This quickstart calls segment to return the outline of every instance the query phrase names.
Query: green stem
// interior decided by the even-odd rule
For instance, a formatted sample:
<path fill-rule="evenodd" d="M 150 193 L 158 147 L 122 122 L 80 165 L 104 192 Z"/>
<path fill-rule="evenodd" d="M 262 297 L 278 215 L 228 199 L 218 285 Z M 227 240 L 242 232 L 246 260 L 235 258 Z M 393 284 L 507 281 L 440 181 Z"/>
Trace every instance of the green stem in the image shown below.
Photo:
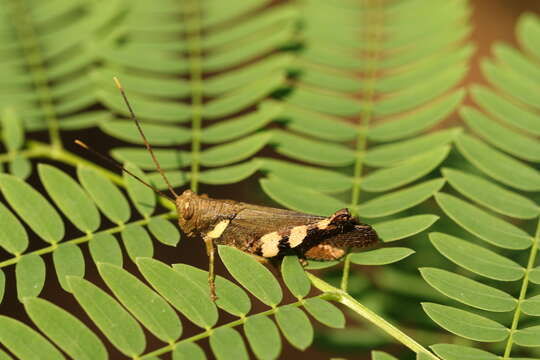
<path fill-rule="evenodd" d="M 331 285 L 310 273 L 307 273 L 310 280 L 315 287 L 324 292 L 327 297 L 331 297 L 336 301 L 346 306 L 350 309 L 382 330 L 417 354 L 424 353 L 434 360 L 439 360 L 439 358 L 393 325 L 388 322 L 377 314 L 360 303 L 347 293 Z"/>
<path fill-rule="evenodd" d="M 537 228 L 534 240 L 530 250 L 530 253 L 527 266 L 524 277 L 523 276 L 522 284 L 517 304 L 514 314 L 511 327 L 510 332 L 505 348 L 503 359 L 509 359 L 511 352 L 513 344 L 513 336 L 516 331 L 518 326 L 521 313 L 521 306 L 526 296 L 529 280 L 529 275 L 534 267 L 536 256 L 538 249 L 540 241 L 540 218 L 537 224 Z"/>
<path fill-rule="evenodd" d="M 347 254 L 343 262 L 343 272 L 341 282 L 341 286 L 340 286 L 342 291 L 347 292 L 348 288 L 348 284 L 350 269 L 350 258 L 349 254 Z"/>
<path fill-rule="evenodd" d="M 367 148 L 367 135 L 368 129 L 373 117 L 375 90 L 375 86 L 377 79 L 377 71 L 378 67 L 381 29 L 381 20 L 377 17 L 370 26 L 374 28 L 371 50 L 371 52 L 363 80 L 364 84 L 362 92 L 363 96 L 363 107 L 360 116 L 359 126 L 357 127 L 356 158 L 353 175 L 352 184 L 351 203 L 350 208 L 353 215 L 357 216 L 360 199 L 364 155 Z M 342 279 L 342 288 L 345 292 L 349 276 L 349 264 L 347 261 L 343 270 Z M 374 3 L 373 8 L 379 14 L 383 11 L 379 0 Z"/>
<path fill-rule="evenodd" d="M 58 248 L 59 244 L 55 243 L 47 247 L 27 253 L 17 255 L 0 263 L 0 269 L 18 263 L 24 256 L 37 255 L 42 255 L 53 252 Z M 121 224 L 112 228 L 104 230 L 95 233 L 91 233 L 77 238 L 62 242 L 61 244 L 79 244 L 90 241 L 92 239 L 97 235 L 102 234 L 113 234 L 117 233 L 121 231 L 125 228 L 125 224 Z M 167 219 L 177 217 L 176 212 L 170 212 L 135 221 L 129 224 L 141 225 L 145 225 L 149 223 L 152 219 L 157 218 L 163 218 Z"/>
<path fill-rule="evenodd" d="M 193 342 L 209 337 L 216 330 L 222 328 L 232 328 L 236 326 L 241 325 L 245 323 L 249 317 L 242 316 L 242 317 L 236 320 L 223 325 L 219 326 L 215 328 L 209 329 L 196 335 L 190 337 L 173 343 L 146 354 L 140 357 L 140 359 L 146 359 L 154 357 L 154 358 L 172 351 L 181 343 L 188 343 Z M 275 314 L 278 310 L 278 306 L 271 309 L 251 316 L 267 316 Z M 287 305 L 299 307 L 304 304 L 304 300 L 300 300 L 298 301 Z M 323 294 L 316 297 L 324 297 L 324 294 Z"/>
<path fill-rule="evenodd" d="M 200 139 L 202 123 L 202 102 L 203 98 L 202 87 L 202 74 L 200 34 L 201 30 L 199 0 L 192 0 L 190 8 L 186 15 L 186 26 L 190 66 L 191 98 L 192 122 L 192 147 L 191 151 L 192 155 L 191 172 L 191 190 L 196 193 L 198 190 L 198 181 L 200 169 L 200 159 L 201 143 Z"/>
<path fill-rule="evenodd" d="M 12 1 L 11 2 L 13 13 L 13 23 L 22 45 L 24 55 L 33 80 L 33 81 L 47 125 L 51 144 L 54 151 L 58 151 L 62 149 L 62 144 L 60 134 L 58 121 L 54 107 L 54 101 L 49 86 L 49 82 L 45 68 L 44 61 L 39 47 L 38 38 L 32 25 L 28 18 L 28 10 L 23 1 Z"/>

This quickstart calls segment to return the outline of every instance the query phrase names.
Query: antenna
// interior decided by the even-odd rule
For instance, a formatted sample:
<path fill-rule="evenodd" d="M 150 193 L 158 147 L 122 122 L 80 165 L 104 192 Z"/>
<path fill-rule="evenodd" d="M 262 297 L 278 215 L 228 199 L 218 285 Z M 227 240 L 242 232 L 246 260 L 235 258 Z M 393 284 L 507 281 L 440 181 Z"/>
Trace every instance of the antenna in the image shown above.
<path fill-rule="evenodd" d="M 140 182 L 146 186 L 150 188 L 159 195 L 169 200 L 175 204 L 175 199 L 159 190 L 152 185 L 146 182 L 142 179 L 116 162 L 112 159 L 100 153 L 93 149 L 83 142 L 77 139 L 73 141 L 81 147 L 87 150 L 116 167 L 122 171 L 130 175 Z"/>
<path fill-rule="evenodd" d="M 113 78 L 116 86 L 120 92 L 128 109 L 130 113 L 131 118 L 135 123 L 140 134 L 147 149 L 150 153 L 153 161 L 157 168 L 161 176 L 167 185 L 169 190 L 174 196 L 176 199 L 179 195 L 175 191 L 165 174 L 160 165 L 152 149 L 152 148 L 143 131 L 140 122 L 136 117 L 123 88 L 118 78 L 114 77 Z"/>

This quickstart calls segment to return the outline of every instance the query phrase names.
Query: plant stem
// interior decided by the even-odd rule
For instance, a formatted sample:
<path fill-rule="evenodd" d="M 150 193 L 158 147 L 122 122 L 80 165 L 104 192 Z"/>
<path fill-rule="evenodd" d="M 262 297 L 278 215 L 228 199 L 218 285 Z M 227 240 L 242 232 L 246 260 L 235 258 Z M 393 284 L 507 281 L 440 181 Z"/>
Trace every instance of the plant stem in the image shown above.
<path fill-rule="evenodd" d="M 146 354 L 140 357 L 140 359 L 146 359 L 159 356 L 174 350 L 180 343 L 194 342 L 204 338 L 208 337 L 216 330 L 222 328 L 232 328 L 236 326 L 241 325 L 245 323 L 249 317 L 243 317 L 223 325 L 219 326 L 215 328 L 209 329 L 196 335 L 190 337 L 168 345 Z M 250 316 L 266 316 L 275 314 L 278 311 L 279 307 L 276 307 L 269 310 L 252 315 Z M 290 304 L 286 304 L 289 306 L 293 306 L 298 307 L 304 304 L 304 300 L 300 300 Z M 315 297 L 324 297 L 324 294 L 323 294 Z"/>
<path fill-rule="evenodd" d="M 353 175 L 352 184 L 351 203 L 350 208 L 353 215 L 357 216 L 360 199 L 362 177 L 363 163 L 364 158 L 367 147 L 367 134 L 370 123 L 373 117 L 375 90 L 375 86 L 377 79 L 377 72 L 379 60 L 379 52 L 382 27 L 380 18 L 377 16 L 370 26 L 374 28 L 373 39 L 366 39 L 368 43 L 371 43 L 371 52 L 368 60 L 364 78 L 362 80 L 364 84 L 362 92 L 363 98 L 363 107 L 360 114 L 359 125 L 357 128 L 358 133 L 356 145 L 356 158 Z M 347 257 L 343 269 L 341 285 L 343 290 L 346 291 L 349 277 L 350 265 Z M 383 8 L 379 0 L 375 0 L 373 7 L 377 14 L 381 14 Z"/>
<path fill-rule="evenodd" d="M 336 301 L 346 306 L 353 311 L 376 326 L 401 343 L 416 353 L 416 354 L 423 353 L 427 355 L 432 359 L 439 360 L 439 358 L 407 335 L 378 315 L 360 303 L 347 293 L 329 284 L 321 279 L 310 273 L 307 273 L 309 278 L 314 286 L 327 294 L 324 295 L 331 297 Z"/>
<path fill-rule="evenodd" d="M 537 224 L 536 234 L 531 247 L 527 266 L 522 282 L 522 284 L 517 304 L 515 310 L 513 318 L 509 336 L 506 344 L 503 359 L 508 359 L 511 353 L 513 342 L 513 336 L 516 331 L 518 326 L 521 313 L 521 306 L 526 296 L 529 280 L 529 275 L 533 268 L 535 263 L 536 255 L 538 250 L 540 239 L 540 218 Z"/>
<path fill-rule="evenodd" d="M 348 253 L 345 257 L 343 264 L 343 272 L 340 286 L 342 291 L 347 292 L 350 269 L 350 256 Z"/>
<path fill-rule="evenodd" d="M 191 151 L 192 155 L 191 172 L 191 190 L 197 194 L 198 189 L 198 180 L 200 169 L 200 159 L 201 141 L 200 141 L 202 117 L 202 71 L 201 56 L 200 33 L 201 29 L 200 18 L 199 0 L 191 0 L 189 10 L 186 14 L 186 26 L 190 65 L 191 100 L 192 122 L 192 146 Z"/>
<path fill-rule="evenodd" d="M 94 233 L 90 233 L 86 235 L 60 243 L 55 243 L 48 246 L 44 248 L 27 253 L 23 254 L 19 254 L 15 256 L 0 263 L 0 269 L 18 263 L 24 256 L 35 255 L 42 255 L 53 252 L 57 249 L 59 245 L 64 244 L 78 244 L 90 241 L 92 239 L 97 235 L 102 234 L 113 234 L 117 233 L 121 231 L 125 228 L 125 224 L 121 224 L 112 228 L 104 230 Z M 154 216 L 135 221 L 129 224 L 144 225 L 149 223 L 152 219 L 157 218 L 163 218 L 167 219 L 177 217 L 176 212 L 170 212 Z"/>

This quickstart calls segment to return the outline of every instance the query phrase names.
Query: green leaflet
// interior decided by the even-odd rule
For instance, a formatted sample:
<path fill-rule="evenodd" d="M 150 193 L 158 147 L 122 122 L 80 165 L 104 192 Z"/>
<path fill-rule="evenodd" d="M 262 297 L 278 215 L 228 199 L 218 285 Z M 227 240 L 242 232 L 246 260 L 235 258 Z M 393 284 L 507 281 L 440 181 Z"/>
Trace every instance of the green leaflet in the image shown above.
<path fill-rule="evenodd" d="M 279 53 L 262 59 L 257 62 L 242 67 L 207 79 L 204 85 L 204 93 L 213 96 L 218 96 L 222 94 L 244 86 L 255 79 L 259 79 L 266 76 L 271 73 L 275 74 L 279 71 L 284 70 L 294 59 L 288 54 L 281 54 Z M 220 32 L 216 32 L 215 34 L 220 34 Z"/>
<path fill-rule="evenodd" d="M 261 166 L 259 162 L 251 160 L 235 165 L 202 171 L 199 175 L 199 179 L 201 183 L 216 185 L 236 183 L 241 181 L 253 175 Z"/>
<path fill-rule="evenodd" d="M 484 60 L 481 65 L 481 68 L 484 75 L 494 86 L 504 90 L 522 102 L 534 108 L 540 108 L 537 102 L 538 96 L 529 90 L 537 84 L 532 79 L 509 69 L 510 68 L 495 65 L 491 60 Z"/>
<path fill-rule="evenodd" d="M 190 92 L 190 85 L 188 81 L 182 81 L 185 79 L 173 78 L 165 78 L 151 77 L 147 74 L 137 73 L 104 67 L 96 70 L 92 74 L 95 82 L 100 82 L 101 87 L 106 87 L 111 85 L 111 78 L 116 77 L 122 81 L 122 85 L 131 92 L 149 96 L 155 96 L 167 98 L 179 98 L 188 96 Z"/>
<path fill-rule="evenodd" d="M 465 107 L 460 110 L 461 116 L 465 121 L 469 127 L 485 139 L 494 146 L 502 150 L 526 161 L 540 162 L 540 144 L 534 139 L 520 134 L 500 125 L 475 109 L 469 107 Z"/>
<path fill-rule="evenodd" d="M 433 268 L 419 268 L 423 277 L 429 284 L 440 292 L 453 299 L 474 307 L 489 311 L 501 312 L 512 311 L 517 304 L 517 300 L 505 292 L 460 275 L 444 270 Z"/>
<path fill-rule="evenodd" d="M 153 217 L 148 224 L 148 228 L 154 237 L 155 237 L 162 243 L 166 245 L 172 246 L 176 246 L 180 240 L 180 234 L 177 227 L 167 220 L 162 217 Z"/>
<path fill-rule="evenodd" d="M 388 248 L 384 248 L 352 254 L 348 255 L 352 263 L 362 265 L 383 265 L 393 263 L 401 260 L 409 256 L 415 252 L 409 248 L 392 247 Z"/>
<path fill-rule="evenodd" d="M 240 140 L 222 145 L 216 146 L 202 152 L 201 155 L 201 164 L 207 166 L 217 166 L 228 165 L 245 159 L 251 156 L 257 152 L 269 142 L 272 136 L 272 134 L 268 132 L 264 132 L 246 137 Z"/>
<path fill-rule="evenodd" d="M 368 201 L 358 207 L 358 212 L 362 217 L 371 218 L 379 217 L 393 214 L 405 210 L 421 203 L 429 198 L 442 188 L 444 184 L 444 179 L 433 179 L 408 188 L 383 195 Z"/>
<path fill-rule="evenodd" d="M 43 332 L 71 357 L 75 359 L 86 359 L 91 360 L 108 359 L 106 348 L 97 336 L 85 325 L 76 317 L 50 302 L 40 298 L 31 298 L 24 303 L 26 311 L 32 320 L 38 327 Z"/>
<path fill-rule="evenodd" d="M 121 268 L 110 264 L 98 263 L 98 269 L 104 281 L 121 303 L 150 331 L 157 337 L 164 342 L 171 342 L 176 340 L 180 337 L 182 330 L 182 325 L 177 315 L 167 302 L 137 278 Z"/>
<path fill-rule="evenodd" d="M 260 79 L 256 79 L 248 85 L 225 94 L 205 104 L 202 110 L 202 116 L 207 119 L 215 119 L 238 112 L 256 103 L 265 97 L 284 83 L 284 75 L 282 71 L 277 71 Z"/>
<path fill-rule="evenodd" d="M 279 304 L 282 299 L 282 294 L 281 289 L 277 281 L 268 269 L 258 262 L 251 256 L 237 249 L 228 246 L 218 245 L 218 251 L 219 255 L 226 268 L 237 281 L 255 296 L 264 303 L 273 307 Z"/>
<path fill-rule="evenodd" d="M 431 242 L 441 254 L 462 267 L 468 270 L 478 274 L 492 279 L 504 281 L 513 281 L 521 279 L 523 277 L 525 269 L 515 262 L 492 251 L 452 236 L 440 233 L 431 233 L 430 238 Z"/>
<path fill-rule="evenodd" d="M 290 344 L 299 349 L 304 350 L 309 346 L 310 346 L 313 340 L 314 330 L 308 318 L 304 312 L 298 308 L 290 305 L 278 307 L 275 317 L 281 331 Z"/>
<path fill-rule="evenodd" d="M 44 286 L 46 273 L 45 264 L 43 260 L 40 256 L 33 254 L 29 255 L 26 255 L 17 263 L 15 271 L 18 298 L 20 302 L 24 302 L 25 298 L 31 298 L 39 296 Z"/>
<path fill-rule="evenodd" d="M 40 178 L 47 192 L 51 197 L 55 203 L 77 228 L 86 233 L 96 231 L 100 224 L 100 216 L 96 207 L 90 198 L 80 185 L 69 176 L 60 170 L 52 166 L 43 164 L 38 164 L 38 171 Z"/>
<path fill-rule="evenodd" d="M 0 188 L 5 198 L 18 215 L 27 223 L 34 232 L 44 240 L 50 243 L 58 243 L 64 236 L 64 225 L 62 220 L 57 212 L 43 196 L 36 190 L 26 183 L 19 179 L 10 175 L 0 174 Z M 34 215 L 39 213 L 39 217 Z"/>
<path fill-rule="evenodd" d="M 461 102 L 465 94 L 464 89 L 460 89 L 442 99 L 437 101 L 424 109 L 420 108 L 411 114 L 402 116 L 399 115 L 387 122 L 376 125 L 370 129 L 367 135 L 370 140 L 383 142 L 402 139 L 419 133 L 429 128 L 448 116 Z"/>
<path fill-rule="evenodd" d="M 218 298 L 215 302 L 217 306 L 233 315 L 240 317 L 248 314 L 251 308 L 251 302 L 248 296 L 239 286 L 228 280 L 220 276 L 216 276 L 216 294 Z M 186 277 L 190 278 L 199 288 L 210 296 L 208 280 L 208 272 L 186 264 L 174 264 L 173 269 L 177 272 L 181 273 Z"/>
<path fill-rule="evenodd" d="M 518 106 L 492 91 L 487 88 L 476 85 L 472 87 L 471 92 L 473 99 L 487 111 L 498 119 L 503 121 L 533 135 L 540 135 L 540 116 L 534 112 Z"/>
<path fill-rule="evenodd" d="M 23 145 L 25 140 L 24 127 L 23 123 L 19 117 L 15 109 L 9 107 L 1 109 L 0 118 L 0 123 L 2 131 L 2 140 L 8 152 L 13 152 L 19 150 Z"/>
<path fill-rule="evenodd" d="M 399 165 L 392 167 L 382 169 L 369 174 L 362 181 L 362 188 L 367 191 L 372 192 L 379 192 L 391 190 L 414 181 L 426 175 L 435 169 L 448 155 L 450 151 L 450 146 L 444 146 L 429 152 L 421 155 L 408 161 L 405 161 Z"/>
<path fill-rule="evenodd" d="M 284 257 L 282 261 L 281 268 L 281 272 L 285 283 L 293 295 L 300 299 L 304 297 L 310 292 L 311 284 L 300 263 L 295 255 L 290 255 Z"/>
<path fill-rule="evenodd" d="M 374 113 L 379 116 L 384 116 L 393 115 L 411 110 L 423 104 L 433 100 L 442 95 L 455 86 L 463 77 L 467 71 L 467 66 L 463 65 L 458 65 L 433 76 L 429 79 L 412 86 L 409 89 L 401 91 L 387 98 L 384 98 L 375 103 L 374 109 Z"/>
<path fill-rule="evenodd" d="M 207 292 L 200 288 L 194 280 L 186 276 L 182 273 L 174 271 L 173 269 L 161 262 L 150 258 L 137 258 L 136 262 L 139 269 L 145 278 L 154 288 L 160 294 L 169 301 L 172 305 L 186 316 L 191 321 L 200 327 L 207 328 L 214 326 L 218 318 L 217 310 L 215 305 L 210 299 Z M 184 284 L 179 287 L 178 284 Z"/>
<path fill-rule="evenodd" d="M 9 173 L 13 175 L 22 180 L 26 180 L 32 172 L 32 165 L 31 161 L 27 158 L 22 156 L 21 154 L 17 154 L 8 164 Z"/>
<path fill-rule="evenodd" d="M 248 360 L 249 358 L 243 339 L 237 331 L 231 328 L 223 328 L 225 327 L 214 330 L 210 336 L 210 347 L 218 360 L 226 360 L 231 359 Z"/>
<path fill-rule="evenodd" d="M 186 342 L 187 343 L 181 343 L 177 345 L 173 351 L 172 356 L 173 360 L 205 360 L 206 358 L 202 349 L 198 345 L 194 343 L 190 343 Z"/>
<path fill-rule="evenodd" d="M 70 243 L 62 244 L 53 252 L 53 260 L 58 279 L 63 289 L 68 292 L 71 292 L 67 278 L 68 276 L 84 277 L 85 271 L 85 264 L 82 252 L 77 245 Z"/>
<path fill-rule="evenodd" d="M 191 140 L 191 131 L 188 129 L 180 126 L 166 125 L 149 123 L 143 125 L 144 133 L 150 144 L 157 146 L 158 145 L 178 145 L 186 143 Z M 124 141 L 136 144 L 144 144 L 135 124 L 130 120 L 117 120 L 100 123 L 100 128 L 106 133 Z"/>
<path fill-rule="evenodd" d="M 514 159 L 467 135 L 460 135 L 457 139 L 456 144 L 459 150 L 467 160 L 489 176 L 505 184 L 520 190 L 529 191 L 536 191 L 540 190 L 540 172 L 519 161 Z"/>
<path fill-rule="evenodd" d="M 444 130 L 411 139 L 398 142 L 387 145 L 382 145 L 368 151 L 365 157 L 365 164 L 376 167 L 380 167 L 393 166 L 403 161 L 408 160 L 414 157 L 432 150 L 436 147 L 441 147 L 454 140 L 457 135 L 462 132 L 460 128 Z"/>
<path fill-rule="evenodd" d="M 503 248 L 514 249 L 526 249 L 531 246 L 533 241 L 532 237 L 524 231 L 512 224 L 504 221 L 487 213 L 463 200 L 448 194 L 442 193 L 435 194 L 436 201 L 445 213 L 462 227 L 478 237 L 492 244 Z"/>
<path fill-rule="evenodd" d="M 258 107 L 257 111 L 228 120 L 218 122 L 218 123 L 204 128 L 201 137 L 201 141 L 204 143 L 209 143 L 213 144 L 235 139 L 248 134 L 263 127 L 273 120 L 282 110 L 280 104 L 272 102 L 262 102 Z"/>
<path fill-rule="evenodd" d="M 358 115 L 362 109 L 362 104 L 353 98 L 339 93 L 325 92 L 306 87 L 297 87 L 293 92 L 291 96 L 288 97 L 287 101 L 293 105 L 310 109 L 330 115 L 341 116 L 351 116 Z"/>
<path fill-rule="evenodd" d="M 182 123 L 188 121 L 191 114 L 190 107 L 183 103 L 159 100 L 135 93 L 130 92 L 129 96 L 132 103 L 136 104 L 135 110 L 137 115 L 140 119 L 155 121 L 159 121 L 171 123 Z M 108 87 L 97 91 L 95 95 L 105 107 L 109 108 L 113 111 L 126 117 L 130 115 L 121 97 L 113 91 L 112 87 Z M 141 53 L 131 55 L 135 58 L 141 58 Z M 151 70 L 164 65 L 160 64 L 153 68 L 149 66 Z M 140 64 L 145 64 L 142 58 Z"/>
<path fill-rule="evenodd" d="M 308 135 L 325 140 L 334 141 L 340 141 L 353 140 L 357 135 L 357 131 L 353 125 L 338 117 L 321 113 L 289 104 L 285 104 L 284 110 L 279 119 L 284 119 L 289 129 Z"/>
<path fill-rule="evenodd" d="M 18 357 L 22 359 L 29 359 L 34 358 L 39 355 L 42 359 L 49 360 L 63 360 L 64 356 L 44 337 L 39 333 L 28 326 L 17 320 L 1 315 L 0 316 L 0 340 L 2 344 Z"/>
<path fill-rule="evenodd" d="M 446 360 L 496 360 L 501 359 L 495 355 L 483 350 L 465 346 L 452 344 L 436 344 L 431 346 L 431 347 L 436 354 Z"/>
<path fill-rule="evenodd" d="M 256 315 L 248 318 L 244 325 L 244 331 L 251 347 L 257 358 L 263 360 L 269 359 L 267 360 L 277 359 L 281 351 L 282 345 L 278 329 L 274 322 L 266 316 L 260 315 Z"/>
<path fill-rule="evenodd" d="M 519 329 L 514 335 L 514 340 L 516 344 L 523 346 L 531 346 L 535 347 L 540 345 L 540 326 L 526 327 L 528 328 Z"/>
<path fill-rule="evenodd" d="M 345 325 L 345 317 L 340 309 L 331 303 L 318 297 L 313 297 L 305 300 L 304 305 L 306 311 L 318 321 L 323 324 L 330 327 L 337 328 L 343 328 Z"/>
<path fill-rule="evenodd" d="M 155 170 L 156 166 L 152 160 L 147 149 L 139 148 L 116 148 L 111 152 L 112 156 L 121 162 L 130 162 L 136 165 L 143 170 Z M 164 170 L 183 168 L 191 163 L 191 155 L 189 152 L 179 151 L 168 149 L 154 149 L 154 154 Z"/>
<path fill-rule="evenodd" d="M 299 186 L 280 179 L 276 177 L 268 177 L 270 178 L 260 180 L 261 187 L 268 196 L 277 202 L 289 208 L 297 211 L 326 216 L 340 209 L 347 207 L 346 204 L 334 198 L 304 187 Z M 312 201 L 312 199 L 317 199 L 317 202 Z"/>
<path fill-rule="evenodd" d="M 76 277 L 68 277 L 68 283 L 76 299 L 87 314 L 108 339 L 116 348 L 127 356 L 135 356 L 140 354 L 145 350 L 146 343 L 143 331 L 134 318 L 113 298 L 102 290 L 86 280 Z M 117 330 L 122 328 L 122 332 Z"/>
<path fill-rule="evenodd" d="M 373 226 L 379 236 L 383 242 L 389 242 L 403 239 L 407 237 L 412 236 L 425 230 L 428 228 L 440 218 L 434 215 L 416 215 L 407 217 L 390 220 L 374 224 Z"/>
<path fill-rule="evenodd" d="M 529 280 L 534 283 L 536 284 L 540 284 L 540 266 L 539 266 L 532 269 L 529 274 Z"/>
<path fill-rule="evenodd" d="M 331 193 L 345 191 L 352 187 L 352 178 L 335 171 L 330 171 L 325 169 L 308 166 L 300 165 L 270 158 L 257 158 L 256 161 L 260 163 L 260 169 L 267 172 L 276 177 L 300 186 L 324 193 Z"/>
<path fill-rule="evenodd" d="M 540 295 L 536 295 L 528 298 L 523 301 L 521 305 L 521 309 L 523 313 L 534 316 L 540 316 Z"/>
<path fill-rule="evenodd" d="M 371 360 L 396 360 L 398 359 L 393 356 L 380 351 L 372 351 L 372 356 Z"/>
<path fill-rule="evenodd" d="M 0 228 L 0 246 L 10 253 L 14 255 L 23 253 L 26 249 L 28 245 L 28 236 L 26 231 L 23 226 L 14 214 L 11 213 L 4 205 L 0 204 L 0 222 L 2 225 Z"/>
<path fill-rule="evenodd" d="M 79 180 L 83 186 L 88 192 L 97 205 L 106 216 L 112 221 L 119 224 L 125 223 L 130 218 L 130 207 L 125 197 L 120 191 L 112 182 L 99 172 L 93 169 L 82 166 L 77 167 L 77 173 Z"/>
<path fill-rule="evenodd" d="M 429 317 L 439 325 L 449 331 L 462 337 L 478 341 L 487 342 L 503 341 L 509 334 L 509 329 L 490 319 L 459 309 L 443 305 L 432 303 L 422 303 L 422 307 Z"/>
<path fill-rule="evenodd" d="M 536 57 L 540 57 L 539 48 L 535 46 L 538 45 L 538 39 L 536 36 L 538 35 L 540 28 L 537 16 L 531 13 L 525 13 L 521 18 L 517 25 L 517 34 L 519 39 L 521 43 L 525 49 Z"/>
<path fill-rule="evenodd" d="M 489 208 L 502 214 L 518 218 L 527 219 L 538 216 L 540 209 L 534 202 L 527 198 L 483 178 L 457 170 L 448 168 L 443 168 L 442 172 L 444 176 L 451 185 L 462 194 L 475 201 Z"/>
<path fill-rule="evenodd" d="M 349 165 L 354 162 L 355 157 L 353 151 L 346 147 L 340 144 L 309 139 L 280 131 L 275 130 L 271 142 L 276 144 L 276 151 L 281 154 L 306 162 L 318 165 L 331 166 L 344 166 Z"/>
<path fill-rule="evenodd" d="M 135 224 L 130 224 L 125 227 L 125 229 L 121 232 L 121 236 L 125 247 L 130 258 L 134 262 L 136 262 L 136 259 L 140 257 L 152 257 L 154 250 L 153 246 L 152 241 L 146 230 L 142 226 Z"/>
<path fill-rule="evenodd" d="M 95 263 L 106 263 L 122 267 L 123 262 L 122 251 L 116 239 L 113 235 L 109 234 L 97 234 L 89 243 L 89 248 L 92 258 Z"/>

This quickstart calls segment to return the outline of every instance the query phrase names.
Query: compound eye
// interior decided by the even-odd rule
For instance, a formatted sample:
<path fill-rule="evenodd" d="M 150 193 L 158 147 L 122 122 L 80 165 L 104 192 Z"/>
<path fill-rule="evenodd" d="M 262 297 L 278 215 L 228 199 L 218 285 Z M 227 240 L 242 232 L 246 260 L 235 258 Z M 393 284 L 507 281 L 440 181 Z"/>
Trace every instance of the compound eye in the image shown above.
<path fill-rule="evenodd" d="M 182 217 L 186 220 L 188 220 L 192 218 L 194 213 L 194 209 L 189 202 L 185 202 L 183 206 L 182 213 Z"/>

